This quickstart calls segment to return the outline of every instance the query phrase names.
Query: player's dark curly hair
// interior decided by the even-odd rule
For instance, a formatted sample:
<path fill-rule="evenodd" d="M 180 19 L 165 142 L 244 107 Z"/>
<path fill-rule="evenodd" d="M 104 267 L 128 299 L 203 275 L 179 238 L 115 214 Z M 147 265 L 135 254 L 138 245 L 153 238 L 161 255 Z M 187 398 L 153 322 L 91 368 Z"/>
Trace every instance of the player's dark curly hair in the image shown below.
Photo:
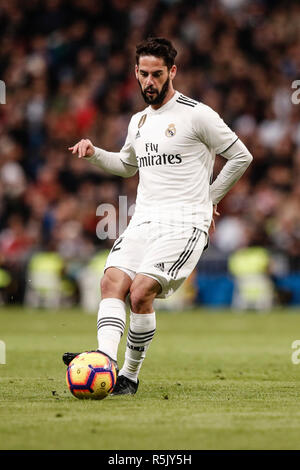
<path fill-rule="evenodd" d="M 151 55 L 159 58 L 163 58 L 166 65 L 169 69 L 174 65 L 175 59 L 177 52 L 170 41 L 164 38 L 149 37 L 136 46 L 136 63 L 138 66 L 140 56 L 144 56 Z"/>

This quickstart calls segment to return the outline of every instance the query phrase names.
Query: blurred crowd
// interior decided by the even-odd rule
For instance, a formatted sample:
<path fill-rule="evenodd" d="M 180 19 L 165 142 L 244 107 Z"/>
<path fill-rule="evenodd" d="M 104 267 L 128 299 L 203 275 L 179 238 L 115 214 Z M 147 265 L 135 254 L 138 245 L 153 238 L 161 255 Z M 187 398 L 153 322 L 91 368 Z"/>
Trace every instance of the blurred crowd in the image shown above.
<path fill-rule="evenodd" d="M 219 205 L 220 215 L 210 248 L 225 257 L 242 247 L 256 245 L 263 246 L 279 257 L 278 270 L 300 271 L 300 104 L 292 102 L 292 83 L 300 77 L 300 4 L 296 1 L 256 0 L 25 0 L 0 0 L 0 79 L 6 83 L 6 104 L 0 104 L 0 269 L 9 274 L 11 281 L 6 301 L 20 302 L 24 300 L 28 265 L 34 253 L 42 251 L 57 252 L 64 262 L 64 275 L 76 283 L 82 267 L 100 250 L 110 248 L 113 241 L 101 239 L 97 234 L 97 226 L 103 214 L 97 216 L 97 207 L 103 203 L 113 204 L 118 212 L 119 195 L 128 195 L 128 206 L 134 202 L 138 177 L 122 179 L 108 175 L 86 162 L 71 155 L 67 148 L 82 138 L 90 138 L 95 145 L 111 151 L 118 151 L 123 145 L 131 115 L 145 107 L 134 75 L 135 45 L 150 35 L 168 37 L 178 50 L 175 88 L 184 94 L 211 106 L 240 137 L 254 156 L 254 161 L 246 173 Z M 214 172 L 219 172 L 225 161 L 219 156 Z"/>

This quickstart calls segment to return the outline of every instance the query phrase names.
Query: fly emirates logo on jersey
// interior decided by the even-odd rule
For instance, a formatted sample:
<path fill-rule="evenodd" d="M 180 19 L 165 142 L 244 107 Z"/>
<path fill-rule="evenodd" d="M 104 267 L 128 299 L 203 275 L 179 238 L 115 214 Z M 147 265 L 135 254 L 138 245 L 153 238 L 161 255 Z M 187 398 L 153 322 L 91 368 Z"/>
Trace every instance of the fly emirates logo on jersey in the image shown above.
<path fill-rule="evenodd" d="M 142 156 L 137 155 L 136 157 L 138 162 L 138 167 L 140 168 L 152 166 L 169 165 L 177 165 L 182 163 L 182 158 L 180 154 L 175 154 L 159 153 L 159 148 L 158 144 L 150 143 L 145 143 L 145 151 L 146 155 Z"/>

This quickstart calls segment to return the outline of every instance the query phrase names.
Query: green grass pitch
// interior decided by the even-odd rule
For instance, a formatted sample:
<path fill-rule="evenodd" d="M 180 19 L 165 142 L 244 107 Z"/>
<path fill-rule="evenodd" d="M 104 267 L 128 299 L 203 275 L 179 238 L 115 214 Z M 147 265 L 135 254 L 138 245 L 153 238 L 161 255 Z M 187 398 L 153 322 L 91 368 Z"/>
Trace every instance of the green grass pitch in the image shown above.
<path fill-rule="evenodd" d="M 60 359 L 63 352 L 92 349 L 96 347 L 96 315 L 89 315 L 76 310 L 56 312 L 40 311 L 31 312 L 20 308 L 0 309 L 0 339 L 6 343 L 6 365 L 0 365 L 0 449 L 107 449 L 111 450 L 170 449 L 300 449 L 300 366 L 292 363 L 292 342 L 300 338 L 300 310 L 280 311 L 264 314 L 198 310 L 181 313 L 157 313 L 157 333 L 151 345 L 140 375 L 140 388 L 136 396 L 109 397 L 101 401 L 78 400 L 69 393 L 65 381 L 66 368 Z M 125 343 L 124 337 L 120 346 L 119 365 L 122 365 Z"/>

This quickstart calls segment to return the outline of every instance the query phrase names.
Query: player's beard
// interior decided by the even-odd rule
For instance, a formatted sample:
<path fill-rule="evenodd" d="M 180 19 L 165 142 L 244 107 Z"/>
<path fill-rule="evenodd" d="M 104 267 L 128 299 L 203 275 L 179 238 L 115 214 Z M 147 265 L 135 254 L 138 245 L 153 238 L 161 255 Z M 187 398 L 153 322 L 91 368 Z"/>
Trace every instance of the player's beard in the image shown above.
<path fill-rule="evenodd" d="M 157 105 L 162 104 L 167 94 L 169 87 L 169 85 L 170 81 L 169 76 L 166 81 L 163 85 L 160 92 L 156 89 L 151 86 L 148 87 L 143 91 L 140 81 L 138 81 L 138 82 L 140 86 L 142 95 L 145 102 L 150 105 Z M 154 95 L 147 95 L 146 91 L 148 90 L 152 90 L 156 92 Z"/>

